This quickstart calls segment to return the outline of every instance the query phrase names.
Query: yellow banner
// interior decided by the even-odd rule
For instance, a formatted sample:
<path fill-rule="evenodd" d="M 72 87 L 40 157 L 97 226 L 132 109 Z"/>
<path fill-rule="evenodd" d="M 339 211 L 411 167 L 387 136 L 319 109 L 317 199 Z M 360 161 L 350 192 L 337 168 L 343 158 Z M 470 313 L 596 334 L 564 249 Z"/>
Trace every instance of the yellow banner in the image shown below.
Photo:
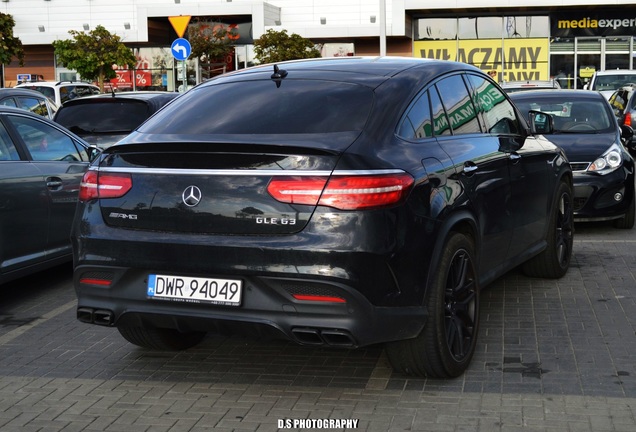
<path fill-rule="evenodd" d="M 414 57 L 459 61 L 473 65 L 485 71 L 496 70 L 498 81 L 543 80 L 549 80 L 549 40 L 545 38 L 530 38 L 514 39 L 490 39 L 450 41 L 420 41 L 414 42 Z"/>

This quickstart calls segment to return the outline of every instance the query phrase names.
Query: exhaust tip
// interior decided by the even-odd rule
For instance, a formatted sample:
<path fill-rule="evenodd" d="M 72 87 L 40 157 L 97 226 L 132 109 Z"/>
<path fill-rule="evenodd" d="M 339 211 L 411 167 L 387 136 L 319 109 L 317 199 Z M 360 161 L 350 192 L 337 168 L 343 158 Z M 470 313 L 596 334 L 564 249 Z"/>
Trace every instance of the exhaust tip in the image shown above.
<path fill-rule="evenodd" d="M 333 330 L 323 330 L 320 334 L 327 345 L 338 347 L 347 347 L 349 348 L 357 346 L 351 334 L 345 331 Z"/>
<path fill-rule="evenodd" d="M 98 325 L 109 326 L 113 325 L 114 321 L 114 314 L 112 311 L 104 310 L 96 310 L 93 314 L 93 322 Z"/>
<path fill-rule="evenodd" d="M 333 347 L 352 348 L 358 346 L 354 338 L 348 331 L 333 329 L 328 330 L 316 328 L 295 328 L 291 331 L 299 344 L 318 346 L 325 345 Z"/>
<path fill-rule="evenodd" d="M 113 311 L 108 310 L 96 310 L 91 308 L 81 307 L 77 309 L 77 318 L 80 322 L 105 326 L 110 326 L 114 325 L 114 320 L 115 316 Z"/>
<path fill-rule="evenodd" d="M 318 329 L 306 328 L 292 328 L 292 333 L 296 339 L 300 344 L 307 345 L 313 345 L 315 346 L 324 345 L 324 342 L 320 336 Z"/>
<path fill-rule="evenodd" d="M 80 322 L 87 323 L 93 323 L 93 309 L 87 308 L 78 308 L 77 311 L 77 318 Z"/>

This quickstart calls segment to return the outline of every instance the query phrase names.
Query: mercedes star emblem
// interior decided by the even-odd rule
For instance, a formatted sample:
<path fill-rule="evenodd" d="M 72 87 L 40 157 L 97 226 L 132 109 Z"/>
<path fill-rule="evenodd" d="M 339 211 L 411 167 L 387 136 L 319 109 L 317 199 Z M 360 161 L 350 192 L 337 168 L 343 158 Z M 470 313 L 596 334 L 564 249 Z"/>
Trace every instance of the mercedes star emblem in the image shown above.
<path fill-rule="evenodd" d="M 194 207 L 194 206 L 198 205 L 201 200 L 202 196 L 202 192 L 197 186 L 191 185 L 186 188 L 182 194 L 182 199 L 185 204 L 190 207 Z"/>

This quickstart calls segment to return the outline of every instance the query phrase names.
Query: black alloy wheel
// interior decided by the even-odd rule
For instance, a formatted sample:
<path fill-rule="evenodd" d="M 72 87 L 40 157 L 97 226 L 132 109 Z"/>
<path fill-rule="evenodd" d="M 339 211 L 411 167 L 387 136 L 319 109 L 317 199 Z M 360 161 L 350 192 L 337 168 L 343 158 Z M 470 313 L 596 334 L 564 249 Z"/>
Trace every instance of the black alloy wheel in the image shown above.
<path fill-rule="evenodd" d="M 475 276 L 473 265 L 469 254 L 466 250 L 462 249 L 456 252 L 450 266 L 445 294 L 445 325 L 447 346 L 452 356 L 459 362 L 463 361 L 466 357 L 472 354 L 470 351 L 475 337 L 475 332 L 477 327 L 478 307 Z"/>
<path fill-rule="evenodd" d="M 474 242 L 469 235 L 453 231 L 445 242 L 437 270 L 433 276 L 425 300 L 428 313 L 428 318 L 423 330 L 416 338 L 388 343 L 385 348 L 389 360 L 395 370 L 410 375 L 424 376 L 436 378 L 450 378 L 460 376 L 469 365 L 475 351 L 479 324 L 479 303 L 480 293 L 477 274 Z"/>
<path fill-rule="evenodd" d="M 573 200 L 572 186 L 564 181 L 559 184 L 554 205 L 549 220 L 549 226 L 547 231 L 546 242 L 547 246 L 545 250 L 533 258 L 522 265 L 523 272 L 528 276 L 543 278 L 559 278 L 565 275 L 569 267 L 572 254 L 574 231 Z"/>

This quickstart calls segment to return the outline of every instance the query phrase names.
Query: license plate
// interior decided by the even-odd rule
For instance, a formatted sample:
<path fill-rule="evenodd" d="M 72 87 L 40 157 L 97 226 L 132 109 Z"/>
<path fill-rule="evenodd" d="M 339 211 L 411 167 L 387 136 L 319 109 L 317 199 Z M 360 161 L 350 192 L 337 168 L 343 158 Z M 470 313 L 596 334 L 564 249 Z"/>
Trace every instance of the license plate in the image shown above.
<path fill-rule="evenodd" d="M 242 285 L 242 280 L 237 280 L 210 278 L 202 278 L 167 275 L 151 274 L 148 278 L 147 292 L 148 298 L 199 303 L 203 302 L 220 305 L 233 306 L 239 306 L 241 303 Z"/>

